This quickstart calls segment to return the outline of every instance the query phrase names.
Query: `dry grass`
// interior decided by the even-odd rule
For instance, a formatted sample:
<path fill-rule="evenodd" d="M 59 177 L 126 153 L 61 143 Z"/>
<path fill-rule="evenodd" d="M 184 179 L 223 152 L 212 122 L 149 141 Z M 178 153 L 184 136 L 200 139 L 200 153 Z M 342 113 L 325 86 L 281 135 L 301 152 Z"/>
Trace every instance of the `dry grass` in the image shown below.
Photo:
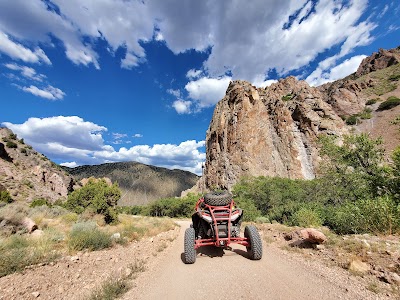
<path fill-rule="evenodd" d="M 43 263 L 47 263 L 62 255 L 84 249 L 95 250 L 111 247 L 116 243 L 125 244 L 131 241 L 153 236 L 175 228 L 176 224 L 170 219 L 164 218 L 138 217 L 120 214 L 119 219 L 120 223 L 113 225 L 106 225 L 102 223 L 99 216 L 94 215 L 91 221 L 92 226 L 79 225 L 79 216 L 60 207 L 52 207 L 42 206 L 31 208 L 17 203 L 13 203 L 0 208 L 0 221 L 6 219 L 11 226 L 15 226 L 18 234 L 13 234 L 9 231 L 0 232 L 0 277 L 22 270 L 28 266 Z M 20 225 L 22 219 L 27 216 L 33 219 L 42 231 L 42 235 L 34 237 L 26 233 Z M 115 233 L 121 233 L 121 239 L 112 240 L 111 235 Z M 166 248 L 167 243 L 160 245 L 157 251 L 161 252 Z M 141 269 L 138 265 L 133 269 Z"/>
<path fill-rule="evenodd" d="M 129 241 L 138 240 L 144 237 L 149 237 L 154 236 L 162 232 L 165 232 L 174 229 L 176 226 L 175 222 L 171 219 L 167 218 L 141 217 L 132 216 L 130 215 L 120 214 L 118 218 L 120 223 L 114 226 L 109 226 L 108 230 L 113 233 L 118 232 L 121 234 L 122 239 L 125 239 Z"/>
<path fill-rule="evenodd" d="M 145 270 L 145 265 L 143 261 L 135 261 L 135 263 L 129 265 L 127 269 L 129 272 L 125 274 L 118 276 L 111 276 L 107 279 L 89 296 L 88 300 L 110 300 L 118 298 L 127 292 L 130 288 L 131 284 L 130 280 L 136 278 L 137 274 Z"/>

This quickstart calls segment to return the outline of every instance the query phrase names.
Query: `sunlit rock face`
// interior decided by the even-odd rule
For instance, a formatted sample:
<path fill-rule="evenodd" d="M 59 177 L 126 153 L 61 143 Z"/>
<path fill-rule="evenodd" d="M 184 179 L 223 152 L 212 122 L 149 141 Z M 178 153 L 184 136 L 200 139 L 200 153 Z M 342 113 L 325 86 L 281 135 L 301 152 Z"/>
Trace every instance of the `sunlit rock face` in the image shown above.
<path fill-rule="evenodd" d="M 206 136 L 206 161 L 204 178 L 206 186 L 210 188 L 216 187 L 230 189 L 242 176 L 273 176 L 310 179 L 314 178 L 318 169 L 319 161 L 317 138 L 320 134 L 330 134 L 341 135 L 347 132 L 347 128 L 342 120 L 333 109 L 331 105 L 323 101 L 323 94 L 316 88 L 311 87 L 304 81 L 299 81 L 293 77 L 288 77 L 266 88 L 257 88 L 244 81 L 234 81 L 230 83 L 225 96 L 216 106 L 212 120 Z"/>

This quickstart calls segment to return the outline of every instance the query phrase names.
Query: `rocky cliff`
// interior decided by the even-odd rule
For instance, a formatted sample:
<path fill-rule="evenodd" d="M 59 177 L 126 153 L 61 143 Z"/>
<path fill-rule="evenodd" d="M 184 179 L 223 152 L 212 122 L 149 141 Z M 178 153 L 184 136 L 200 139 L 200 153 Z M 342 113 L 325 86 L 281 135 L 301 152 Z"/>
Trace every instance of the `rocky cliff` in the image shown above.
<path fill-rule="evenodd" d="M 292 178 L 304 178 L 311 179 L 315 177 L 318 167 L 317 137 L 321 133 L 340 135 L 347 133 L 347 129 L 343 121 L 335 112 L 329 104 L 323 101 L 323 96 L 320 91 L 309 86 L 306 82 L 296 80 L 293 76 L 282 80 L 264 89 L 257 89 L 249 83 L 244 81 L 233 81 L 229 86 L 225 97 L 217 104 L 206 138 L 207 155 L 205 170 L 205 182 L 208 187 L 216 186 L 229 189 L 240 177 L 248 175 L 255 176 L 276 176 Z"/>
<path fill-rule="evenodd" d="M 18 139 L 16 135 L 10 130 L 6 128 L 0 128 L 0 186 L 9 192 L 13 199 L 19 201 L 25 201 L 29 202 L 37 198 L 44 198 L 51 202 L 61 199 L 66 199 L 67 194 L 73 189 L 74 179 L 59 167 L 44 156 L 36 151 L 30 146 L 24 143 L 23 139 Z"/>
<path fill-rule="evenodd" d="M 207 188 L 217 187 L 230 189 L 242 176 L 273 176 L 312 179 L 318 174 L 319 160 L 317 139 L 320 134 L 341 135 L 349 133 L 350 128 L 341 120 L 365 110 L 367 100 L 383 101 L 386 97 L 396 95 L 399 90 L 399 62 L 400 48 L 388 50 L 382 50 L 363 60 L 357 72 L 343 79 L 317 87 L 310 87 L 305 81 L 299 81 L 293 77 L 282 79 L 266 88 L 257 88 L 244 81 L 234 81 L 230 83 L 225 96 L 215 107 L 213 117 L 206 135 L 206 159 L 204 179 Z M 374 133 L 374 116 L 382 120 L 382 114 L 372 112 L 372 125 L 365 131 Z M 391 120 L 385 120 L 388 126 Z M 393 140 L 393 134 L 387 140 Z"/>

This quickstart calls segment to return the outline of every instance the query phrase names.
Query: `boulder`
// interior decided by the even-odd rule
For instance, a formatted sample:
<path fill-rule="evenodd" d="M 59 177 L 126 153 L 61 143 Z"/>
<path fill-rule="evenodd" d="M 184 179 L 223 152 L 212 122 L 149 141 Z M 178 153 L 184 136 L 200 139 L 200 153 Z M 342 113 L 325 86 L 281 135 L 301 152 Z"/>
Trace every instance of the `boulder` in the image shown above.
<path fill-rule="evenodd" d="M 285 239 L 288 240 L 292 241 L 291 246 L 305 247 L 309 246 L 312 247 L 312 245 L 324 243 L 327 239 L 325 235 L 321 232 L 313 228 L 307 228 L 299 230 L 293 231 L 285 235 Z"/>
<path fill-rule="evenodd" d="M 31 219 L 27 217 L 24 217 L 22 220 L 21 225 L 25 228 L 26 228 L 29 233 L 31 233 L 37 229 L 38 227 L 36 223 Z"/>
<path fill-rule="evenodd" d="M 371 269 L 370 265 L 358 259 L 355 259 L 349 263 L 348 269 L 349 271 L 358 275 L 364 275 L 368 273 Z"/>

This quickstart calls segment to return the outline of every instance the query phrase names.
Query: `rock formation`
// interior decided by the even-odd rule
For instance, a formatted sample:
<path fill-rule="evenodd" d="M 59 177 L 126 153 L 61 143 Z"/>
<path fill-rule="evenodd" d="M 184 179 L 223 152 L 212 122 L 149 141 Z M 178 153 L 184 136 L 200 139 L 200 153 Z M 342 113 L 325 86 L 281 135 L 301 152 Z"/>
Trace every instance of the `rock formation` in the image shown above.
<path fill-rule="evenodd" d="M 383 49 L 379 49 L 379 51 L 374 53 L 371 56 L 364 58 L 359 67 L 356 72 L 356 76 L 359 77 L 378 70 L 383 69 L 396 64 L 400 63 L 400 47 L 388 50 Z"/>
<path fill-rule="evenodd" d="M 205 185 L 211 188 L 216 186 L 229 189 L 243 176 L 278 176 L 292 178 L 304 178 L 311 179 L 315 177 L 318 164 L 317 138 L 320 133 L 340 135 L 347 132 L 346 126 L 330 105 L 323 101 L 323 95 L 316 89 L 309 86 L 306 82 L 297 80 L 293 77 L 288 77 L 264 89 L 257 89 L 249 83 L 244 81 L 233 81 L 229 86 L 225 97 L 217 104 L 206 138 L 207 155 L 205 169 Z"/>
<path fill-rule="evenodd" d="M 73 189 L 74 179 L 41 154 L 32 149 L 32 147 L 24 143 L 24 141 L 17 138 L 12 131 L 6 128 L 0 128 L 0 183 L 11 195 L 14 200 L 25 201 L 29 202 L 37 198 L 44 198 L 51 202 L 61 199 L 66 199 L 67 194 Z"/>
<path fill-rule="evenodd" d="M 319 160 L 317 139 L 320 134 L 341 135 L 348 133 L 348 128 L 341 119 L 361 112 L 365 109 L 367 101 L 371 99 L 381 101 L 390 96 L 398 96 L 400 92 L 399 83 L 400 69 L 398 64 L 400 60 L 400 47 L 389 50 L 382 50 L 364 59 L 356 72 L 342 79 L 316 87 L 310 87 L 306 82 L 290 77 L 281 80 L 264 89 L 255 87 L 244 81 L 235 81 L 230 83 L 225 96 L 216 106 L 206 137 L 206 160 L 204 176 L 204 183 L 207 188 L 219 187 L 230 189 L 242 176 L 273 176 L 311 179 L 315 177 L 318 171 Z M 374 134 L 373 119 L 367 132 Z M 388 140 L 393 140 L 392 134 Z"/>

